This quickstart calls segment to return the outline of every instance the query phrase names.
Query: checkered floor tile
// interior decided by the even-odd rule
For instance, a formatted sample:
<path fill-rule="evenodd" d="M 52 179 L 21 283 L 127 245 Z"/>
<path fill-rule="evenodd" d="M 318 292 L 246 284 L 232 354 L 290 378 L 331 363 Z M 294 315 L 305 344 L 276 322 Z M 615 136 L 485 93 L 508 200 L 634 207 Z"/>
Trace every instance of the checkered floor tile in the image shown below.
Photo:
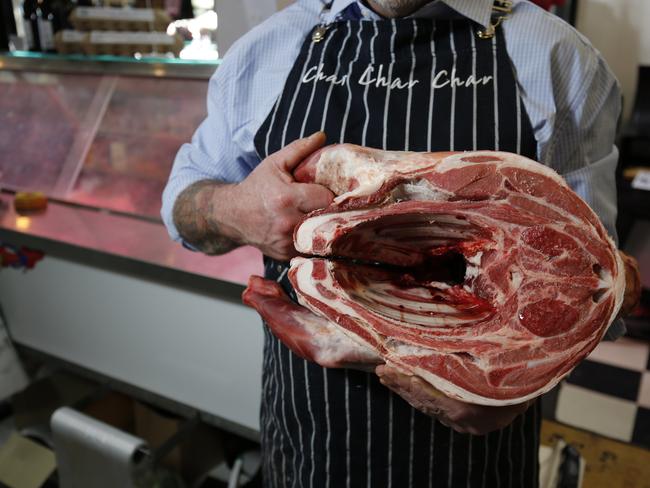
<path fill-rule="evenodd" d="M 650 342 L 623 338 L 618 341 L 601 343 L 591 355 L 576 368 L 558 388 L 544 399 L 544 411 L 547 418 L 626 442 L 630 442 L 650 449 Z"/>

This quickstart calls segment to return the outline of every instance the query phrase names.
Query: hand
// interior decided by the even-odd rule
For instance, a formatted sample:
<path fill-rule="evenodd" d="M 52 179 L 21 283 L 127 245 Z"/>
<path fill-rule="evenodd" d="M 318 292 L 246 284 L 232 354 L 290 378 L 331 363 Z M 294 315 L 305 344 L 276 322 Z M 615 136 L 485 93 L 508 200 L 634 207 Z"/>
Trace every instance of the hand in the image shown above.
<path fill-rule="evenodd" d="M 484 435 L 490 432 L 501 429 L 511 424 L 517 416 L 525 412 L 535 400 L 516 405 L 501 407 L 484 406 L 465 403 L 446 396 L 417 376 L 404 374 L 388 364 L 376 367 L 375 373 L 379 376 L 381 383 L 399 395 L 412 406 L 427 415 L 435 417 L 443 424 L 460 433 L 467 433 L 475 435 Z"/>
<path fill-rule="evenodd" d="M 639 303 L 641 295 L 641 289 L 640 273 L 638 263 L 636 259 L 620 251 L 619 252 L 624 264 L 626 286 L 623 303 L 619 312 L 619 317 L 624 317 L 630 314 L 636 307 Z"/>
<path fill-rule="evenodd" d="M 308 138 L 298 140 L 266 158 L 248 177 L 235 188 L 234 197 L 238 199 L 238 205 L 245 209 L 245 213 L 236 224 L 240 241 L 257 247 L 266 255 L 281 261 L 287 261 L 297 255 L 293 242 L 293 232 L 295 227 L 307 213 L 326 207 L 332 202 L 334 195 L 323 185 L 299 183 L 295 182 L 292 172 L 297 165 L 325 144 L 325 134 L 319 131 Z"/>

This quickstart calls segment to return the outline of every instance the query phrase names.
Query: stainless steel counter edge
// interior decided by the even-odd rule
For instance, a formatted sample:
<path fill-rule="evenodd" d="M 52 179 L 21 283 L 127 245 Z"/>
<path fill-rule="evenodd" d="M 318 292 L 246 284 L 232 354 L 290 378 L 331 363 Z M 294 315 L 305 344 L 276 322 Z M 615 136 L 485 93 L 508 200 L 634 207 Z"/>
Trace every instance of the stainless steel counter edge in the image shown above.
<path fill-rule="evenodd" d="M 171 399 L 150 392 L 83 367 L 24 345 L 18 345 L 18 350 L 33 357 L 47 362 L 79 376 L 98 383 L 111 389 L 133 397 L 138 400 L 155 405 L 184 418 L 191 418 L 198 412 L 199 418 L 206 423 L 256 442 L 260 442 L 260 435 L 258 431 L 209 413 L 200 411 Z"/>
<path fill-rule="evenodd" d="M 86 74 L 105 74 L 167 78 L 209 79 L 218 67 L 218 62 L 168 60 L 139 60 L 127 58 L 122 59 L 110 56 L 104 56 L 88 57 L 80 55 L 68 56 L 27 54 L 21 55 L 0 55 L 0 70 L 28 71 L 35 72 Z"/>

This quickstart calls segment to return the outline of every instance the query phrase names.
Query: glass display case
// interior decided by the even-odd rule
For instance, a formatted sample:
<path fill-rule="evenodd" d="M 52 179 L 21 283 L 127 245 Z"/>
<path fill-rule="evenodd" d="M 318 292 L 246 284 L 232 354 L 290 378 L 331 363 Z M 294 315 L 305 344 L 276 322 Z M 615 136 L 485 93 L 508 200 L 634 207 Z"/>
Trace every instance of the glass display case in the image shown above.
<path fill-rule="evenodd" d="M 170 171 L 173 156 L 181 145 L 190 140 L 193 132 L 205 116 L 206 82 L 194 80 L 174 80 L 138 79 L 126 77 L 120 77 L 108 81 L 106 98 L 100 102 L 106 106 L 105 112 L 98 117 L 97 130 L 81 163 L 77 178 L 69 182 L 71 187 L 64 197 L 78 203 L 158 218 L 161 194 Z"/>
<path fill-rule="evenodd" d="M 169 240 L 160 217 L 161 195 L 171 169 L 175 155 L 182 144 L 190 141 L 193 133 L 206 115 L 206 97 L 209 78 L 219 64 L 212 62 L 191 62 L 169 59 L 150 59 L 138 61 L 104 56 L 91 59 L 38 54 L 0 56 L 0 183 L 6 199 L 10 200 L 12 192 L 23 190 L 44 192 L 51 199 L 47 214 L 31 218 L 29 231 L 44 237 L 94 249 L 244 284 L 248 276 L 261 270 L 259 253 L 249 248 L 240 249 L 227 257 L 212 259 L 188 251 Z M 16 226 L 10 209 L 4 209 L 1 226 L 10 229 Z"/>
<path fill-rule="evenodd" d="M 189 79 L 131 76 L 108 72 L 104 74 L 85 74 L 35 71 L 24 58 L 21 69 L 0 71 L 0 145 L 2 181 L 5 188 L 41 191 L 55 198 L 84 205 L 158 218 L 161 194 L 176 152 L 183 143 L 188 141 L 206 114 L 205 102 L 208 83 L 203 78 Z"/>

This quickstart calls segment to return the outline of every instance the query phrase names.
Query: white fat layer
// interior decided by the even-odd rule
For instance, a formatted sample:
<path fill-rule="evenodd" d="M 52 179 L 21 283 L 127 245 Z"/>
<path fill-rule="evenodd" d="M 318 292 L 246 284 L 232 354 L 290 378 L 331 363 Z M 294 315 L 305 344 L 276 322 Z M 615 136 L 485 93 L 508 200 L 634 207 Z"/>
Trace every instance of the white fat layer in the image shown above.
<path fill-rule="evenodd" d="M 391 319 L 398 325 L 406 327 L 457 327 L 486 317 L 488 312 L 468 318 L 460 318 L 454 315 L 460 314 L 458 310 L 452 307 L 441 304 L 425 303 L 413 301 L 409 302 L 381 293 L 381 287 L 386 285 L 377 284 L 351 291 L 355 295 L 365 301 L 366 308 L 372 313 Z M 344 303 L 349 300 L 354 301 L 347 291 L 341 289 L 334 284 L 334 279 L 331 273 L 332 264 L 328 262 L 326 277 L 318 283 L 337 296 L 334 300 L 326 297 L 316 289 L 312 279 L 313 262 L 305 258 L 294 258 L 291 262 L 291 268 L 298 268 L 296 277 L 301 286 L 298 290 L 300 303 L 319 315 L 324 316 L 319 310 L 301 297 L 303 295 L 311 297 L 326 305 L 367 325 L 355 310 Z M 398 306 L 404 304 L 404 311 L 388 306 L 393 304 Z M 410 312 L 409 310 L 421 311 L 424 315 Z M 375 291 L 375 286 L 379 287 L 379 291 Z"/>
<path fill-rule="evenodd" d="M 465 258 L 468 264 L 476 266 L 480 266 L 482 257 L 483 256 L 483 252 L 482 251 L 474 254 Z"/>
<path fill-rule="evenodd" d="M 472 320 L 454 317 L 460 312 L 452 307 L 436 304 L 427 304 L 419 302 L 406 302 L 403 300 L 387 300 L 385 295 L 375 293 L 370 285 L 370 287 L 354 292 L 366 300 L 366 307 L 373 312 L 393 319 L 399 322 L 427 327 L 452 327 L 457 326 L 480 319 L 480 316 L 470 318 Z M 397 309 L 383 304 L 393 305 L 403 304 L 404 310 Z M 423 315 L 408 311 L 413 310 L 417 312 L 421 312 L 428 315 Z"/>
<path fill-rule="evenodd" d="M 434 166 L 440 160 L 425 154 L 410 152 L 394 152 L 375 150 L 365 148 L 360 152 L 358 147 L 342 144 L 323 152 L 317 164 L 316 182 L 327 182 L 332 190 L 340 196 L 334 201 L 339 201 L 349 198 L 358 197 L 372 194 L 378 190 L 386 180 L 397 175 L 409 173 Z M 346 189 L 351 181 L 355 181 L 358 186 L 353 190 L 346 193 Z"/>
<path fill-rule="evenodd" d="M 442 290 L 446 290 L 452 288 L 452 286 L 446 283 L 442 282 L 430 281 L 432 282 L 424 283 L 424 285 Z"/>
<path fill-rule="evenodd" d="M 305 254 L 313 254 L 324 256 L 331 254 L 332 245 L 336 237 L 368 221 L 364 216 L 375 209 L 365 209 L 318 215 L 304 220 L 298 227 L 295 235 L 294 244 L 298 252 Z M 439 240 L 432 239 L 427 243 L 432 246 L 449 244 L 444 238 L 451 238 L 462 239 L 471 238 L 473 234 L 470 223 L 454 216 L 441 214 L 429 216 L 424 221 L 424 217 L 420 215 L 421 220 L 413 221 L 413 227 L 402 227 L 397 230 L 387 228 L 383 230 L 379 229 L 374 231 L 377 235 L 388 237 L 393 235 L 397 238 L 430 236 L 440 238 Z M 318 250 L 314 249 L 314 235 L 326 243 Z M 458 227 L 467 227 L 467 229 L 445 227 L 445 224 L 453 224 Z M 404 219 L 409 217 L 405 214 Z"/>
<path fill-rule="evenodd" d="M 431 355 L 431 351 L 430 349 L 402 342 L 393 341 L 389 341 L 385 344 L 390 350 L 391 352 L 400 356 L 410 356 L 425 357 Z"/>
<path fill-rule="evenodd" d="M 344 333 L 338 325 L 325 318 L 306 312 L 293 312 L 294 320 L 299 323 L 303 324 L 310 334 L 312 344 L 316 351 L 318 364 L 335 364 L 343 361 L 350 360 L 361 363 L 376 363 L 381 362 L 381 358 L 378 354 L 370 345 L 366 344 L 358 337 L 351 337 Z"/>
<path fill-rule="evenodd" d="M 465 258 L 466 262 L 466 267 L 465 274 L 464 278 L 466 283 L 479 276 L 480 272 L 480 268 L 483 252 L 478 252 L 473 255 L 469 256 Z M 467 287 L 467 291 L 471 291 L 471 287 Z"/>
<path fill-rule="evenodd" d="M 412 227 L 388 228 L 374 230 L 375 235 L 383 237 L 394 237 L 399 240 L 404 240 L 409 237 L 426 237 L 435 238 L 431 242 L 435 243 L 437 238 L 437 242 L 441 243 L 447 243 L 449 238 L 467 238 L 472 237 L 473 233 L 471 230 L 451 229 L 434 225 L 438 222 L 432 219 L 427 226 L 420 222 L 415 222 Z"/>
<path fill-rule="evenodd" d="M 471 152 L 460 153 L 444 157 L 435 170 L 442 173 L 448 170 L 471 166 L 487 164 L 483 162 L 478 163 L 474 162 L 463 161 L 463 159 L 474 157 L 483 157 L 494 158 L 493 162 L 498 168 L 512 167 L 529 170 L 535 173 L 541 174 L 552 179 L 567 189 L 568 185 L 560 175 L 552 169 L 528 158 L 515 154 L 503 152 L 487 151 L 473 151 Z"/>
<path fill-rule="evenodd" d="M 313 264 L 311 260 L 303 258 L 294 258 L 291 262 L 292 269 L 297 268 L 296 278 L 300 284 L 298 291 L 299 303 L 321 316 L 325 316 L 319 310 L 301 297 L 303 295 L 311 297 L 328 306 L 365 324 L 365 322 L 354 309 L 348 306 L 345 302 L 352 299 L 346 292 L 335 286 L 331 271 L 331 263 L 328 263 L 328 271 L 324 280 L 318 283 L 337 296 L 333 299 L 323 296 L 316 288 L 312 278 Z M 445 326 L 452 327 L 464 324 L 468 320 L 446 315 L 437 316 L 434 310 L 430 310 L 431 316 L 423 316 L 416 314 L 397 310 L 382 306 L 376 302 L 374 298 L 365 298 L 373 307 L 368 309 L 373 313 L 381 315 L 395 321 L 397 325 L 408 327 L 441 327 Z M 370 287 L 355 293 L 365 294 L 369 293 Z M 481 317 L 474 317 L 475 320 Z M 431 303 L 429 306 L 435 307 Z"/>
<path fill-rule="evenodd" d="M 466 269 L 464 278 L 466 283 L 467 282 L 479 276 L 480 272 L 479 268 L 475 266 L 467 266 Z M 470 291 L 470 288 L 468 288 L 467 291 Z"/>
<path fill-rule="evenodd" d="M 324 214 L 309 218 L 301 223 L 296 232 L 294 243 L 297 251 L 301 253 L 310 254 L 314 252 L 313 247 L 313 240 L 316 235 L 324 239 L 327 243 L 326 250 L 319 254 L 323 255 L 331 250 L 331 244 L 334 238 L 340 231 L 354 227 L 364 222 L 362 219 L 355 218 L 367 213 L 367 209 L 358 211 L 350 211 L 337 214 Z"/>
<path fill-rule="evenodd" d="M 450 314 L 452 315 L 460 313 L 457 309 L 448 305 L 416 301 L 410 301 L 403 298 L 398 298 L 388 292 L 394 290 L 394 286 L 386 285 L 374 284 L 356 292 L 370 301 L 379 302 L 383 304 L 394 305 L 398 307 L 401 305 L 411 310 L 441 314 Z M 426 298 L 431 298 L 430 292 Z"/>
<path fill-rule="evenodd" d="M 314 281 L 312 277 L 313 267 L 313 262 L 305 258 L 298 257 L 293 259 L 290 264 L 292 270 L 296 268 L 296 279 L 301 284 L 297 290 L 299 303 L 312 311 L 319 316 L 324 316 L 322 312 L 303 298 L 303 295 L 311 297 L 326 305 L 335 309 L 341 313 L 352 317 L 356 317 L 357 313 L 339 298 L 340 293 L 333 285 L 333 280 L 330 272 L 326 273 L 325 279 L 319 282 L 323 286 L 337 295 L 335 299 L 330 299 L 324 296 L 316 289 Z"/>
<path fill-rule="evenodd" d="M 400 185 L 393 190 L 392 197 L 395 201 L 409 200 L 424 201 L 446 201 L 454 195 L 450 193 L 434 187 L 428 182 L 428 181 L 420 179 L 418 180 Z"/>
<path fill-rule="evenodd" d="M 511 284 L 513 289 L 516 290 L 519 288 L 523 280 L 523 274 L 518 271 L 514 270 L 512 271 L 511 272 Z"/>
<path fill-rule="evenodd" d="M 530 369 L 546 364 L 550 362 L 556 362 L 557 358 L 555 356 L 551 356 L 546 358 L 533 360 L 526 362 L 526 366 L 529 370 Z"/>

